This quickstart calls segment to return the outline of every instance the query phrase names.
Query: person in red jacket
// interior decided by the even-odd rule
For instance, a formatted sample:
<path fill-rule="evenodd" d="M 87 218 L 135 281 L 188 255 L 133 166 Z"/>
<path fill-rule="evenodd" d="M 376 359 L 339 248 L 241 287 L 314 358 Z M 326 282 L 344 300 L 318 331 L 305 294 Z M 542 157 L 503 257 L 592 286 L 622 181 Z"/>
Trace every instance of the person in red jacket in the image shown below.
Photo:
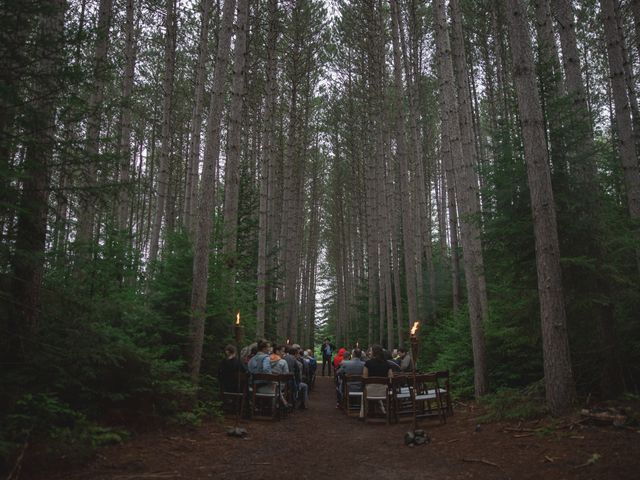
<path fill-rule="evenodd" d="M 333 363 L 334 367 L 334 371 L 337 371 L 338 368 L 344 359 L 344 356 L 346 352 L 346 348 L 340 348 L 337 355 L 334 358 Z"/>

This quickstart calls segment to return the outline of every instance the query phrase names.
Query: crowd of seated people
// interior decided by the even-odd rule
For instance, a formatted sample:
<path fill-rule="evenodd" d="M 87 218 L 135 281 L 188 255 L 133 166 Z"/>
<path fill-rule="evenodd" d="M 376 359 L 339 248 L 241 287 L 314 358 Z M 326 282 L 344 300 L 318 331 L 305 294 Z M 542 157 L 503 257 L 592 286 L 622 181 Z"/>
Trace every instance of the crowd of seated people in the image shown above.
<path fill-rule="evenodd" d="M 414 370 L 414 363 L 409 352 L 404 347 L 390 352 L 379 345 L 373 345 L 365 354 L 358 346 L 350 352 L 343 348 L 339 349 L 334 361 L 337 401 L 336 408 L 341 408 L 344 392 L 344 384 L 347 376 L 378 377 L 384 377 L 391 378 L 394 373 L 408 373 Z M 384 393 L 385 385 L 367 385 L 367 394 L 371 396 L 378 396 Z M 362 391 L 362 382 L 348 382 L 349 391 L 354 392 Z"/>
<path fill-rule="evenodd" d="M 238 392 L 241 388 L 239 380 L 239 372 L 247 373 L 249 377 L 249 385 L 253 384 L 252 376 L 258 374 L 270 374 L 275 375 L 292 374 L 288 381 L 287 387 L 292 393 L 291 398 L 287 399 L 284 394 L 284 385 L 280 385 L 278 399 L 278 407 L 289 411 L 295 408 L 304 409 L 308 408 L 309 389 L 313 382 L 316 373 L 317 363 L 312 350 L 303 350 L 298 344 L 288 345 L 272 345 L 268 340 L 259 340 L 258 342 L 243 348 L 239 358 L 235 347 L 231 345 L 225 346 L 225 354 L 226 358 L 221 361 L 218 368 L 218 378 L 221 391 L 226 392 Z M 274 393 L 278 382 L 257 381 L 255 385 L 258 393 Z"/>

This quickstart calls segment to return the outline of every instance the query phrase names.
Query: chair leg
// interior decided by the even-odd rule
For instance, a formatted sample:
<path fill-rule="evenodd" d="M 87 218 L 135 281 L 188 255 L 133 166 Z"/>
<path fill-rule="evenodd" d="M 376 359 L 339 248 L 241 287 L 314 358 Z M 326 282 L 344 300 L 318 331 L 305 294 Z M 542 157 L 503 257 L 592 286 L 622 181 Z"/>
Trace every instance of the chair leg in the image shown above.
<path fill-rule="evenodd" d="M 392 413 L 391 411 L 392 407 L 390 400 L 389 402 L 389 397 L 387 393 L 387 398 L 385 402 L 386 406 L 386 424 L 388 425 L 390 424 L 390 420 Z"/>
<path fill-rule="evenodd" d="M 369 401 L 364 396 L 363 399 L 363 403 L 364 401 L 363 408 L 363 413 L 364 411 L 363 419 L 364 423 L 367 423 L 367 419 L 369 414 Z"/>

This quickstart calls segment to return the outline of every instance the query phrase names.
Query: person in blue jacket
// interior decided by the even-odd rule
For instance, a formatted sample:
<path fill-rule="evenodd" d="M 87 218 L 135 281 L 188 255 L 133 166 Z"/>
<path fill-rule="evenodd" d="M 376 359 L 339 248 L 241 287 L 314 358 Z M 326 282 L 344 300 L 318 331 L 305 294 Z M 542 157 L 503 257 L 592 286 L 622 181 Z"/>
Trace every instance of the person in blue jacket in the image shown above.
<path fill-rule="evenodd" d="M 331 343 L 329 338 L 326 338 L 323 343 L 321 347 L 322 357 L 322 375 L 325 376 L 325 365 L 327 365 L 328 376 L 332 374 L 332 357 L 334 350 L 335 352 L 336 346 Z"/>

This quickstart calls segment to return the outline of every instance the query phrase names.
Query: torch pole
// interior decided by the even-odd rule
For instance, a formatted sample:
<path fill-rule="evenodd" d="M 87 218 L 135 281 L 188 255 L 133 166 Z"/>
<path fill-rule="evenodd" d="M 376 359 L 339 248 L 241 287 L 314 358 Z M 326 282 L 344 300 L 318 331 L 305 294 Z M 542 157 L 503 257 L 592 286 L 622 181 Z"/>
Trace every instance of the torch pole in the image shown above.
<path fill-rule="evenodd" d="M 417 430 L 417 419 L 416 396 L 417 392 L 416 371 L 416 361 L 418 350 L 418 339 L 416 334 L 411 334 L 410 341 L 411 345 L 412 365 L 413 389 L 413 393 L 412 397 L 413 401 L 413 431 Z"/>
<path fill-rule="evenodd" d="M 238 312 L 236 321 L 233 326 L 233 330 L 234 338 L 236 346 L 237 357 L 240 362 L 242 362 L 241 353 L 241 347 L 243 339 L 244 329 L 240 324 L 240 312 Z M 244 405 L 245 397 L 245 392 L 243 391 L 241 392 L 242 383 L 241 379 L 242 373 L 241 369 L 238 369 L 237 376 L 237 391 L 242 394 L 240 402 L 236 409 L 235 428 L 238 428 L 241 413 Z"/>

